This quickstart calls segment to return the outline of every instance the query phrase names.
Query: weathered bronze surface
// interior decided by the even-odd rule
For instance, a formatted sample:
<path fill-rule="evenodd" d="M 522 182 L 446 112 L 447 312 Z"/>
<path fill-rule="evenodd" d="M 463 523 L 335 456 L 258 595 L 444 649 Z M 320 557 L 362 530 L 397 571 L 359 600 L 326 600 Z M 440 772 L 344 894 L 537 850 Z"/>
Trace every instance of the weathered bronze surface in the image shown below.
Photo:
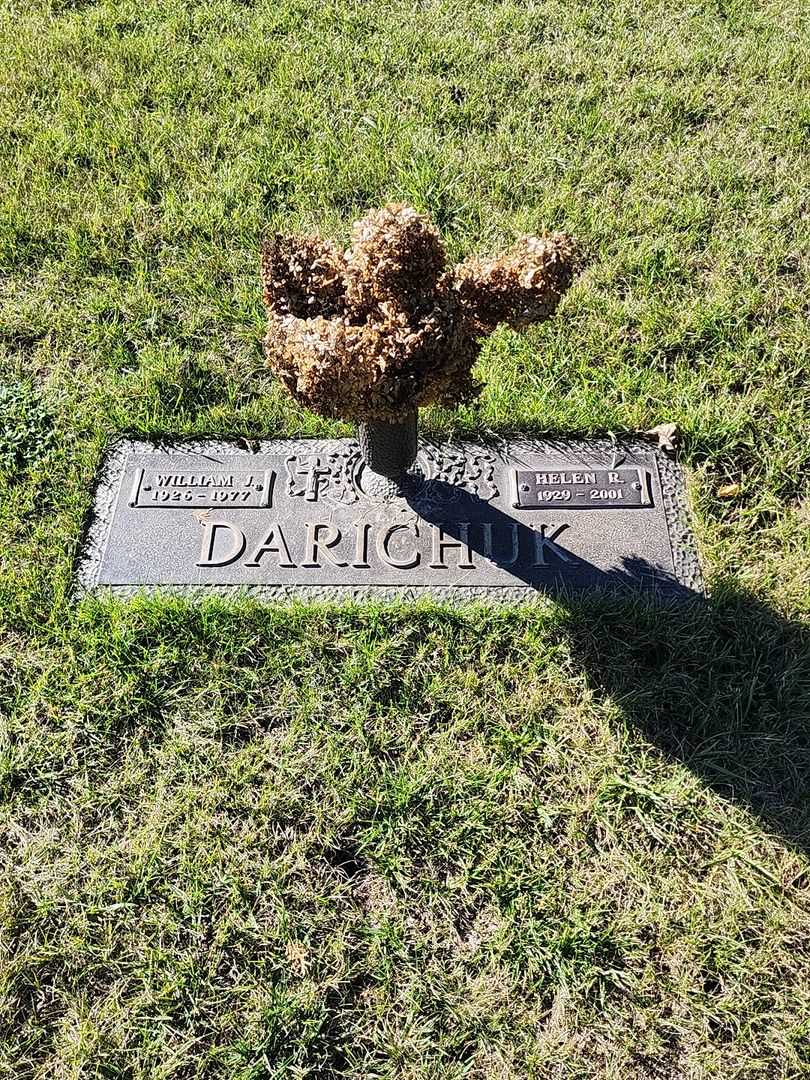
<path fill-rule="evenodd" d="M 543 592 L 639 589 L 672 599 L 703 594 L 700 569 L 688 526 L 688 514 L 681 470 L 665 455 L 642 442 L 512 440 L 493 444 L 421 444 L 413 467 L 400 484 L 381 490 L 354 440 L 283 440 L 258 443 L 254 452 L 239 444 L 208 441 L 159 446 L 124 440 L 112 448 L 102 472 L 78 576 L 81 590 L 124 593 L 153 588 L 230 592 L 242 589 L 266 598 L 399 598 L 426 595 L 454 599 L 528 600 Z"/>

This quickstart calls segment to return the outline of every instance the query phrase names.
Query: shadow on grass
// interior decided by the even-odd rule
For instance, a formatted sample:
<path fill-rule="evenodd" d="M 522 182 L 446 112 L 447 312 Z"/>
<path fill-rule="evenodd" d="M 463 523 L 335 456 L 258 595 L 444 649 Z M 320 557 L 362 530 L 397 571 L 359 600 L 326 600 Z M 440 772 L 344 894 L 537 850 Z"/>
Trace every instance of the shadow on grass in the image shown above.
<path fill-rule="evenodd" d="M 517 563 L 509 568 L 518 580 L 553 595 L 564 608 L 563 623 L 573 659 L 585 675 L 592 690 L 620 705 L 628 719 L 667 755 L 682 762 L 720 794 L 748 805 L 764 822 L 797 846 L 810 853 L 810 628 L 788 620 L 732 584 L 724 587 L 710 600 L 641 558 L 624 559 L 621 568 L 606 572 L 577 559 L 577 578 L 589 591 L 565 593 L 565 567 L 551 556 L 548 581 L 538 581 L 537 569 L 525 574 Z M 458 536 L 444 514 L 431 515 L 429 499 L 417 507 L 423 518 L 439 523 L 451 535 Z M 488 521 L 500 519 L 532 538 L 536 534 L 490 506 L 485 509 Z M 437 505 L 446 503 L 446 492 L 437 491 Z M 434 488 L 449 487 L 433 481 Z"/>
<path fill-rule="evenodd" d="M 683 763 L 721 795 L 746 805 L 769 827 L 806 852 L 810 852 L 810 629 L 785 619 L 759 601 L 732 586 L 725 586 L 709 601 L 671 608 L 610 598 L 567 606 L 565 628 L 573 655 L 596 694 L 612 699 L 641 732 L 667 756 Z"/>
<path fill-rule="evenodd" d="M 379 643 L 398 636 L 397 663 L 373 667 L 362 690 L 369 706 L 432 716 L 435 724 L 443 714 L 432 699 L 434 680 L 455 667 L 476 665 L 485 654 L 490 665 L 514 665 L 517 652 L 531 660 L 531 639 L 562 644 L 596 696 L 619 707 L 629 722 L 670 759 L 681 762 L 724 797 L 748 806 L 764 824 L 810 854 L 810 628 L 790 621 L 733 585 L 724 585 L 710 601 L 698 596 L 685 603 L 660 602 L 638 591 L 639 568 L 633 567 L 626 591 L 556 598 L 557 608 L 487 607 L 463 608 L 407 605 L 266 607 L 213 600 L 199 605 L 151 597 L 122 606 L 89 601 L 100 642 L 114 620 L 127 639 L 119 674 L 138 673 L 131 697 L 136 727 L 153 718 L 152 738 L 158 738 L 167 715 L 162 696 L 205 676 L 206 666 L 214 661 L 228 671 L 228 684 L 219 688 L 221 738 L 241 744 L 263 733 L 253 722 L 242 732 L 244 717 L 260 709 L 280 678 L 306 688 L 314 677 L 343 695 L 356 693 L 344 683 L 347 642 Z M 420 650 L 430 636 L 443 644 L 439 670 L 421 665 Z M 156 686 L 152 658 L 156 648 L 176 654 Z"/>
<path fill-rule="evenodd" d="M 206 735 L 241 753 L 247 738 L 262 739 L 263 726 L 242 727 L 247 717 L 264 713 L 279 718 L 304 701 L 303 727 L 343 726 L 352 734 L 318 782 L 328 782 L 359 738 L 358 723 L 386 724 L 390 709 L 404 718 L 406 739 L 416 739 L 421 729 L 453 724 L 470 701 L 432 708 L 437 686 L 478 662 L 491 665 L 499 689 L 517 693 L 512 720 L 535 724 L 522 710 L 522 664 L 529 680 L 558 644 L 597 697 L 619 706 L 626 718 L 670 760 L 683 763 L 721 796 L 749 808 L 770 829 L 804 852 L 810 851 L 810 637 L 807 627 L 787 620 L 748 594 L 727 585 L 710 602 L 697 597 L 684 604 L 661 604 L 642 594 L 588 594 L 546 606 L 457 608 L 431 605 L 271 606 L 208 601 L 202 604 L 152 597 L 125 604 L 88 601 L 80 616 L 97 656 L 84 649 L 81 662 L 127 681 L 127 701 L 113 722 L 125 741 L 160 742 L 172 725 L 172 706 L 191 698 L 219 710 Z M 362 970 L 367 958 L 358 946 L 343 982 L 328 989 L 313 1011 L 290 1023 L 267 1019 L 266 1052 L 274 1061 L 295 1046 L 296 1061 L 330 1077 L 345 1072 L 353 1030 L 345 1013 L 364 1008 L 362 994 L 375 978 Z M 294 830 L 302 814 L 318 821 L 319 839 L 306 852 L 313 868 L 322 860 L 348 890 L 362 886 L 369 863 L 358 837 L 380 816 L 422 814 L 422 827 L 440 813 L 442 791 L 414 796 L 427 801 L 421 806 L 385 803 L 397 789 L 382 788 L 330 837 L 328 823 L 337 823 L 334 808 L 321 810 L 321 793 L 303 775 L 279 825 Z M 599 938 L 594 963 L 615 970 L 622 961 L 610 940 Z M 476 712 L 486 726 L 498 703 L 483 700 Z M 417 860 L 421 833 L 403 830 Z M 279 694 L 282 684 L 303 688 L 303 699 Z M 217 672 L 211 694 L 202 694 L 214 664 Z"/>

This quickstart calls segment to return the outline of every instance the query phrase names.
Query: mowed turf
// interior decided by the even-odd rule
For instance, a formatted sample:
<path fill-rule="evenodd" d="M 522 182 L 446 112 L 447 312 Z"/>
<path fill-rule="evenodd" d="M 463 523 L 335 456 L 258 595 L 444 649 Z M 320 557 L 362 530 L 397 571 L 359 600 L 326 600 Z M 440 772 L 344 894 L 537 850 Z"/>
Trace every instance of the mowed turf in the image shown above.
<path fill-rule="evenodd" d="M 810 16 L 804 2 L 584 3 L 38 2 L 0 2 L 0 1078 L 240 1078 L 787 1078 L 810 1076 L 810 450 Z M 522 336 L 502 330 L 485 346 L 482 399 L 455 414 L 429 410 L 423 424 L 432 435 L 460 432 L 629 432 L 678 423 L 711 601 L 705 610 L 660 611 L 635 603 L 539 603 L 535 609 L 274 607 L 152 599 L 119 604 L 74 600 L 70 579 L 103 447 L 117 434 L 339 435 L 351 430 L 297 410 L 262 367 L 258 249 L 265 230 L 310 230 L 345 239 L 351 219 L 393 198 L 432 212 L 454 257 L 497 249 L 522 232 L 561 227 L 579 237 L 588 265 L 553 321 Z"/>

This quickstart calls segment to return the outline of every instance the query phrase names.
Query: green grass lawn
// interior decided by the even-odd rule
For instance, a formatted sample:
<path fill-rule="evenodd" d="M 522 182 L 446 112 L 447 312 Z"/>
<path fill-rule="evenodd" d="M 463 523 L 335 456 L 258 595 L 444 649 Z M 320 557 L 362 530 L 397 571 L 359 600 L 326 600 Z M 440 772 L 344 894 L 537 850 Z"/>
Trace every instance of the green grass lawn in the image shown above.
<path fill-rule="evenodd" d="M 14 1080 L 239 1078 L 643 1078 L 810 1078 L 810 40 L 806 0 L 416 1 L 213 0 L 0 0 L 0 1077 Z M 562 227 L 579 237 L 588 266 L 552 321 L 521 336 L 502 329 L 482 354 L 483 398 L 458 413 L 426 412 L 428 432 L 625 432 L 678 423 L 711 601 L 706 611 L 665 611 L 620 602 L 539 603 L 534 609 L 281 607 L 143 599 L 132 603 L 76 602 L 70 581 L 101 453 L 115 434 L 338 435 L 350 431 L 293 406 L 262 366 L 258 247 L 264 230 L 312 230 L 343 238 L 353 217 L 389 199 L 408 200 L 436 217 L 454 258 L 508 244 L 517 233 Z"/>

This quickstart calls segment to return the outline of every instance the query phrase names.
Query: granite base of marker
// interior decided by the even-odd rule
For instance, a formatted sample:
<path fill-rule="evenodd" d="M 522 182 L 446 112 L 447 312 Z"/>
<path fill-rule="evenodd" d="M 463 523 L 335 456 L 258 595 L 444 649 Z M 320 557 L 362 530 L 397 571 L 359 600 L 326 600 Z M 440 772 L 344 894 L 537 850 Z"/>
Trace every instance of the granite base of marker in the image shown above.
<path fill-rule="evenodd" d="M 250 444 L 206 440 L 156 444 L 122 439 L 109 451 L 99 476 L 93 513 L 77 572 L 79 591 L 128 595 L 141 591 L 248 593 L 268 599 L 407 599 L 426 595 L 441 599 L 522 602 L 542 594 L 563 595 L 587 591 L 640 591 L 673 601 L 703 596 L 703 581 L 691 531 L 683 476 L 677 463 L 647 443 L 600 440 L 520 440 L 491 443 L 422 443 L 414 467 L 400 486 L 384 483 L 366 467 L 354 440 L 276 440 Z"/>

